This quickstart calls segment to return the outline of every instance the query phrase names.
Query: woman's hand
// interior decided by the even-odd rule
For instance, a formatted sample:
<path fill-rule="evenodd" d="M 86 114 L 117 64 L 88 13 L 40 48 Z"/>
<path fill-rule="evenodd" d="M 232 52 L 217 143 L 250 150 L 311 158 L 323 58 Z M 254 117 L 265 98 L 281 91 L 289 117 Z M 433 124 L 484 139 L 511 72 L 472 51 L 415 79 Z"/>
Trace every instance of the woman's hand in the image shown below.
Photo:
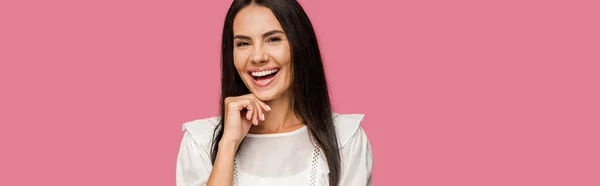
<path fill-rule="evenodd" d="M 270 111 L 270 107 L 261 101 L 252 94 L 247 94 L 242 96 L 234 97 L 227 97 L 224 102 L 225 107 L 224 130 L 223 136 L 220 143 L 233 143 L 237 147 L 241 142 L 245 136 L 248 132 L 252 124 L 258 125 L 259 120 L 262 121 L 264 120 L 263 110 Z"/>

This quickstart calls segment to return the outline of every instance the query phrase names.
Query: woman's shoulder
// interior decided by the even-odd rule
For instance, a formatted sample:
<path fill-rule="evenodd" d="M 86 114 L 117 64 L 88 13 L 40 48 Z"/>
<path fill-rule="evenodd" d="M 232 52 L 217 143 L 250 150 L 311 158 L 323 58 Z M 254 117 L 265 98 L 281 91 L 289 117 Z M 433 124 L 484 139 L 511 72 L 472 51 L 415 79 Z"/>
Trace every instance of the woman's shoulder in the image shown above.
<path fill-rule="evenodd" d="M 349 113 L 343 114 L 334 112 L 332 115 L 338 138 L 339 148 L 344 147 L 358 132 L 360 135 L 364 135 L 364 132 L 360 132 L 363 130 L 360 123 L 364 120 L 365 114 L 357 113 Z"/>
<path fill-rule="evenodd" d="M 192 120 L 183 123 L 182 127 L 182 131 L 183 131 L 189 135 L 196 141 L 201 143 L 205 142 L 209 142 L 212 140 L 213 134 L 214 131 L 220 121 L 221 116 L 211 116 L 213 117 L 209 117 Z"/>

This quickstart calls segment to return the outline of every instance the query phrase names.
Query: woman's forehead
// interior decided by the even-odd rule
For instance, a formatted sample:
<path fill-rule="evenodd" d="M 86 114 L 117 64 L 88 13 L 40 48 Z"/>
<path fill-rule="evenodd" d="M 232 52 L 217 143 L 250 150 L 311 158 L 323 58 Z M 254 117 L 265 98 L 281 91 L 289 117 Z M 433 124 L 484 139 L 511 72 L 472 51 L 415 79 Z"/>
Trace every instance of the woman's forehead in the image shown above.
<path fill-rule="evenodd" d="M 262 6 L 251 5 L 242 9 L 235 17 L 233 25 L 233 29 L 234 35 L 260 35 L 266 32 L 273 30 L 283 30 L 279 22 L 275 16 L 270 9 Z"/>

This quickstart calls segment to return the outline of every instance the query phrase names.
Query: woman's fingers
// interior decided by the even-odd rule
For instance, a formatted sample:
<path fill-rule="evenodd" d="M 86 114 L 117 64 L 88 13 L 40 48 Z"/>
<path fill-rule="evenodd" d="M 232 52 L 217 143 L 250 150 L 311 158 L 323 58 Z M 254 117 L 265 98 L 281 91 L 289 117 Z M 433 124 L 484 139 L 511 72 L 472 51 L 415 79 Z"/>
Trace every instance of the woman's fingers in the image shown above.
<path fill-rule="evenodd" d="M 256 126 L 258 124 L 258 120 L 263 121 L 265 120 L 265 114 L 264 116 L 263 110 L 268 111 L 272 110 L 271 109 L 267 104 L 258 99 L 255 95 L 251 94 L 248 94 L 248 96 L 252 99 L 254 104 L 255 104 L 256 109 L 255 111 L 257 116 L 256 121 Z"/>
<path fill-rule="evenodd" d="M 246 113 L 245 118 L 250 121 L 252 122 L 253 115 L 256 115 L 253 113 L 256 113 L 256 109 L 251 99 L 243 98 L 241 99 L 237 98 L 239 99 L 235 99 L 234 102 L 237 102 L 238 106 L 238 111 L 242 111 L 245 109 L 246 109 Z"/>
<path fill-rule="evenodd" d="M 252 96 L 256 101 L 257 102 L 259 107 L 263 109 L 261 110 L 271 111 L 271 108 L 265 103 L 257 98 L 256 96 L 252 95 Z"/>
<path fill-rule="evenodd" d="M 258 108 L 257 111 L 258 111 L 257 114 L 258 116 L 257 121 L 258 123 L 258 120 L 263 121 L 264 119 L 263 109 L 260 109 L 261 107 L 259 102 L 260 101 L 255 99 L 254 102 L 256 108 Z"/>
<path fill-rule="evenodd" d="M 246 112 L 246 116 L 245 116 L 248 121 L 251 121 L 252 116 L 252 112 L 251 111 L 247 111 L 249 112 Z"/>
<path fill-rule="evenodd" d="M 243 112 L 244 108 L 248 111 L 245 114 L 245 118 L 249 121 L 254 125 L 258 125 L 259 120 L 260 121 L 264 121 L 265 120 L 265 116 L 263 110 L 266 111 L 271 111 L 271 108 L 266 104 L 257 98 L 252 94 L 249 94 L 243 97 L 238 97 L 235 102 L 238 102 L 238 110 Z"/>
<path fill-rule="evenodd" d="M 248 107 L 252 107 L 253 109 L 252 118 L 251 122 L 255 125 L 259 124 L 258 123 L 258 117 L 259 117 L 258 115 L 260 111 L 260 109 L 256 107 L 256 104 L 254 100 L 252 99 L 248 99 L 250 103 L 248 106 Z"/>

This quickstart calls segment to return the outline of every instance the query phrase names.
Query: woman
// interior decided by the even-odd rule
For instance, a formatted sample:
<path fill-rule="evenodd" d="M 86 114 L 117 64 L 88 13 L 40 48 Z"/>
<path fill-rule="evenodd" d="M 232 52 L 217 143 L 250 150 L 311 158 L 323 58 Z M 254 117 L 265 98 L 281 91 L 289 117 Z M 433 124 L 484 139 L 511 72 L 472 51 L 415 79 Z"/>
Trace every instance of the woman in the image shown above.
<path fill-rule="evenodd" d="M 296 0 L 234 0 L 226 16 L 222 38 L 222 82 L 221 115 L 188 122 L 183 125 L 184 135 L 182 140 L 177 162 L 176 180 L 178 186 L 196 186 L 249 185 L 272 186 L 307 185 L 324 186 L 371 185 L 372 153 L 368 139 L 360 124 L 364 114 L 338 114 L 331 111 L 330 101 L 320 52 L 315 34 L 309 19 Z"/>

